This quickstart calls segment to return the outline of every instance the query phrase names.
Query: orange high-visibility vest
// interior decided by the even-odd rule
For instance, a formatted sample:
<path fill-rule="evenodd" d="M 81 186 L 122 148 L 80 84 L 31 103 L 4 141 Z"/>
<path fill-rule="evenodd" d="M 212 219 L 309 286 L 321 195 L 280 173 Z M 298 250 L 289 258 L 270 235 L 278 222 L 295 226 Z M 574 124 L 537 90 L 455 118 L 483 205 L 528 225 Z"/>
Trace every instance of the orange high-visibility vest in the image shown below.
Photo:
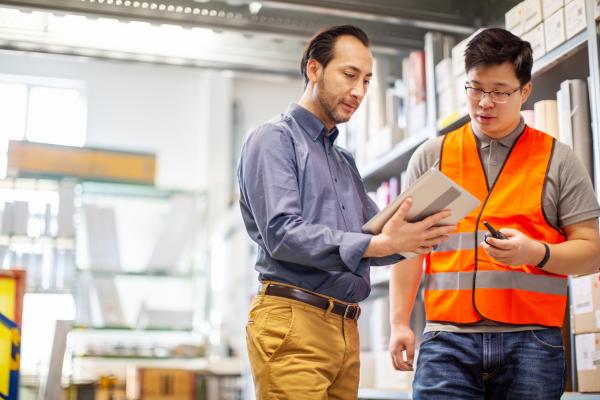
<path fill-rule="evenodd" d="M 531 265 L 506 266 L 492 259 L 479 245 L 483 240 L 486 230 L 482 223 L 485 219 L 497 228 L 515 228 L 532 239 L 552 244 L 566 241 L 564 233 L 550 224 L 543 212 L 542 199 L 547 172 L 556 139 L 527 126 L 523 134 L 518 138 L 510 152 L 493 186 L 489 191 L 476 140 L 469 123 L 450 133 L 444 138 L 439 167 L 441 171 L 480 200 L 482 204 L 458 224 L 457 233 L 451 234 L 448 241 L 440 245 L 426 257 L 425 282 L 425 307 L 428 320 L 461 324 L 475 323 L 484 319 L 510 324 L 530 324 L 548 326 L 562 326 L 567 296 L 567 280 L 565 276 L 547 273 Z"/>

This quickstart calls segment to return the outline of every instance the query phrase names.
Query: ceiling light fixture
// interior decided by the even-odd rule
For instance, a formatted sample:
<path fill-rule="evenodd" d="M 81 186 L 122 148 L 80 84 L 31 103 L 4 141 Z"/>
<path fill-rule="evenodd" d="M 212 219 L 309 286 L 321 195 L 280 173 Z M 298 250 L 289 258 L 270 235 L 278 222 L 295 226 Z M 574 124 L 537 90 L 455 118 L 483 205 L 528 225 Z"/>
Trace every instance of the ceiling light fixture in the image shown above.
<path fill-rule="evenodd" d="M 250 2 L 248 6 L 251 14 L 257 14 L 260 10 L 262 7 L 262 3 L 257 1 L 252 1 L 254 2 Z"/>

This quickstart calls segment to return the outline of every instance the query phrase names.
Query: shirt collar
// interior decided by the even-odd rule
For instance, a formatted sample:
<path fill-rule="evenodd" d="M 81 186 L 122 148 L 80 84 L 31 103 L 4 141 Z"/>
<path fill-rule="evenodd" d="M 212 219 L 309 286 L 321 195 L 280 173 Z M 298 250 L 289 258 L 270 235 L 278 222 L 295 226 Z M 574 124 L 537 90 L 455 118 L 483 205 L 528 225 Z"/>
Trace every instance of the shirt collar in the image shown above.
<path fill-rule="evenodd" d="M 492 140 L 494 140 L 504 147 L 508 148 L 512 148 L 512 147 L 523 131 L 525 127 L 525 123 L 523 117 L 521 117 L 518 126 L 509 134 L 498 140 L 491 138 L 480 131 L 472 123 L 471 126 L 473 132 L 477 138 L 479 143 L 479 147 L 482 149 L 489 147 Z"/>
<path fill-rule="evenodd" d="M 328 133 L 322 121 L 312 113 L 296 103 L 291 103 L 288 107 L 288 112 L 298 123 L 307 134 L 311 137 L 313 141 L 316 141 L 325 135 L 329 138 L 331 144 L 333 144 L 339 133 L 337 127 Z"/>

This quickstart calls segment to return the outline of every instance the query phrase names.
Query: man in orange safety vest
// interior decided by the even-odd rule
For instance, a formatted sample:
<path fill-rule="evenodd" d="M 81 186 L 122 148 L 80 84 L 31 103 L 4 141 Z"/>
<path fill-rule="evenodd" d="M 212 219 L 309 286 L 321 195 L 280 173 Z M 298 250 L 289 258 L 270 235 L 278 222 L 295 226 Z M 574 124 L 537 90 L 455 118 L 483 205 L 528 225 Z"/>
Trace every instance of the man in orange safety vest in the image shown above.
<path fill-rule="evenodd" d="M 525 124 L 519 110 L 531 95 L 532 50 L 529 43 L 500 28 L 482 30 L 469 42 L 465 51 L 466 91 L 470 122 L 445 136 L 431 139 L 417 149 L 409 164 L 407 173 L 409 185 L 430 168 L 437 168 L 481 200 L 480 206 L 461 221 L 449 240 L 434 248 L 429 254 L 401 262 L 393 267 L 390 285 L 391 330 L 390 349 L 395 368 L 406 371 L 413 369 L 415 337 L 409 325 L 410 315 L 424 270 L 424 299 L 427 322 L 420 345 L 413 387 L 413 399 L 481 399 L 485 398 L 560 399 L 566 380 L 566 363 L 561 333 L 567 298 L 567 275 L 596 272 L 600 264 L 600 243 L 598 227 L 599 206 L 588 172 L 570 148 L 549 135 Z M 485 220 L 500 231 L 498 237 L 486 236 Z"/>

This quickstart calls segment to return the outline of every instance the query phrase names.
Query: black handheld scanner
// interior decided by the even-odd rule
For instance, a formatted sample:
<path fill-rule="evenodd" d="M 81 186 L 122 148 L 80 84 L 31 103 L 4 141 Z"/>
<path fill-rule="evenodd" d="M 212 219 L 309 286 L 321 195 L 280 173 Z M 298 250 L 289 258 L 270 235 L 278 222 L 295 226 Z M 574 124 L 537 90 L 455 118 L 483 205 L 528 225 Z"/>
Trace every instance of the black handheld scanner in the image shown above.
<path fill-rule="evenodd" d="M 487 229 L 490 233 L 493 238 L 498 239 L 506 239 L 506 236 L 501 233 L 501 232 L 497 230 L 487 221 L 483 221 L 483 224 Z"/>

